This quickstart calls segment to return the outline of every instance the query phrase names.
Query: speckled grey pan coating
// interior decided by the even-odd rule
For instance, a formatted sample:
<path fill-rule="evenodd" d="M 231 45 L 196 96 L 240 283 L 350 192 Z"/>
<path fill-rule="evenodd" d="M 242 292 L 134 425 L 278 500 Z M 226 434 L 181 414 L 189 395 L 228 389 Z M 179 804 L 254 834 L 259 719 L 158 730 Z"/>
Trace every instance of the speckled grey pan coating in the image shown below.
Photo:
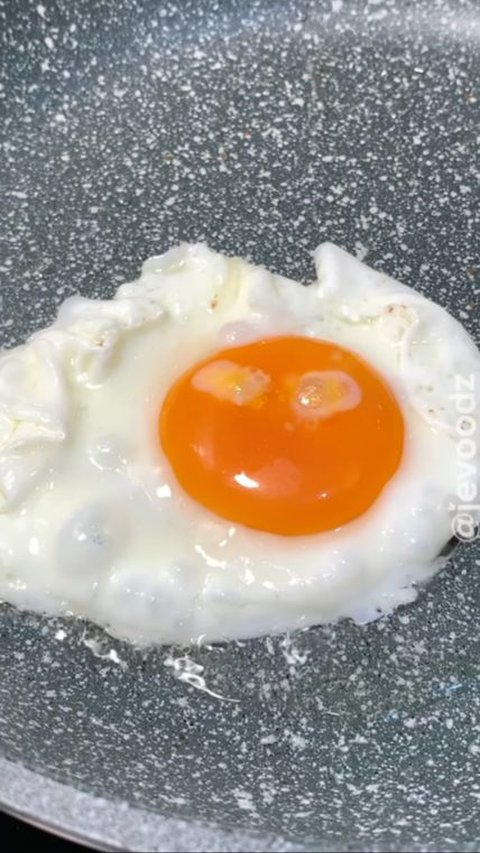
<path fill-rule="evenodd" d="M 479 336 L 478 217 L 478 131 L 480 4 L 466 1 L 399 2 L 338 0 L 155 2 L 68 0 L 32 2 L 0 0 L 1 217 L 0 256 L 3 343 L 8 346 L 51 319 L 60 300 L 73 292 L 108 297 L 119 282 L 135 275 L 142 259 L 182 239 L 205 239 L 215 248 L 246 255 L 296 279 L 313 275 L 309 253 L 324 238 L 338 243 L 444 304 Z M 194 652 L 210 690 L 237 702 L 218 699 L 178 681 L 163 649 L 141 653 L 82 624 L 21 615 L 5 605 L 0 611 L 0 738 L 3 755 L 63 783 L 166 816 L 208 823 L 208 833 L 194 829 L 183 849 L 225 848 L 215 826 L 237 838 L 248 828 L 280 850 L 280 837 L 303 849 L 477 849 L 480 836 L 480 729 L 479 548 L 473 545 L 458 552 L 453 566 L 436 579 L 418 602 L 385 621 L 362 628 L 348 624 L 302 633 L 290 648 L 281 638 Z M 153 827 L 145 850 L 158 844 Z"/>

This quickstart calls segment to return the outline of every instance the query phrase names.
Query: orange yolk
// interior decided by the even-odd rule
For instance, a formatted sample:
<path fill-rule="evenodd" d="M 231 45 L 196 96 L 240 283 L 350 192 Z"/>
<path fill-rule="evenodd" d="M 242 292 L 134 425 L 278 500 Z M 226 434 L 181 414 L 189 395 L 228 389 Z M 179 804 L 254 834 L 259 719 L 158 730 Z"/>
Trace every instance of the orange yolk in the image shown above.
<path fill-rule="evenodd" d="M 180 484 L 192 498 L 222 518 L 256 529 L 282 535 L 311 534 L 336 528 L 360 516 L 370 507 L 398 468 L 403 453 L 404 421 L 397 400 L 382 377 L 357 355 L 330 342 L 300 337 L 288 336 L 266 339 L 218 352 L 190 368 L 171 387 L 162 406 L 159 422 L 160 442 Z"/>

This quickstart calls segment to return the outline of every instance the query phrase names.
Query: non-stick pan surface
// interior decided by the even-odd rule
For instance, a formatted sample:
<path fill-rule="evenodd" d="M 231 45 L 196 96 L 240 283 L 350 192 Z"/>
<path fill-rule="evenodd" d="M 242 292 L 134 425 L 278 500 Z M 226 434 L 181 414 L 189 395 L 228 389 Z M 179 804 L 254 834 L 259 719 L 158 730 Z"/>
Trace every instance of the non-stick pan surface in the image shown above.
<path fill-rule="evenodd" d="M 478 133 L 480 5 L 472 0 L 295 0 L 189 0 L 173 2 L 62 0 L 0 0 L 1 219 L 0 258 L 3 344 L 9 346 L 52 318 L 61 299 L 75 292 L 104 297 L 138 271 L 141 260 L 181 240 L 207 240 L 214 248 L 250 257 L 288 275 L 307 280 L 313 275 L 310 252 L 320 240 L 332 240 L 439 301 L 478 336 L 480 281 L 478 263 Z M 480 725 L 479 548 L 474 544 L 457 550 L 454 561 L 411 606 L 365 628 L 346 623 L 297 635 L 190 652 L 212 694 L 195 689 L 179 678 L 186 669 L 178 650 L 136 651 L 89 625 L 20 614 L 6 605 L 0 609 L 0 742 L 4 757 L 78 789 L 192 823 L 188 850 L 251 831 L 279 850 L 285 838 L 299 849 L 477 849 L 480 835 Z M 164 849 L 176 849 L 177 838 L 166 836 Z"/>

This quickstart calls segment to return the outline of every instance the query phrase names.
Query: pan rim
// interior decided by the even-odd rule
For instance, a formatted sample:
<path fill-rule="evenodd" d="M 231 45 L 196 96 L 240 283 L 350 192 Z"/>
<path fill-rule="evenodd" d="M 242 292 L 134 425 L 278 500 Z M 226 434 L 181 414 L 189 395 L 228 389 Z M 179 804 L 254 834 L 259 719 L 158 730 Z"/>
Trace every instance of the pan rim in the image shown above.
<path fill-rule="evenodd" d="M 161 853 L 200 853 L 204 851 L 223 853 L 255 853 L 260 850 L 269 853 L 307 853 L 311 851 L 331 851 L 336 849 L 330 844 L 299 845 L 280 837 L 268 836 L 241 829 L 230 830 L 199 821 L 165 816 L 133 806 L 125 801 L 113 800 L 82 791 L 27 768 L 22 764 L 0 756 L 0 810 L 45 831 L 81 845 L 88 845 L 98 850 L 111 851 L 157 851 Z"/>

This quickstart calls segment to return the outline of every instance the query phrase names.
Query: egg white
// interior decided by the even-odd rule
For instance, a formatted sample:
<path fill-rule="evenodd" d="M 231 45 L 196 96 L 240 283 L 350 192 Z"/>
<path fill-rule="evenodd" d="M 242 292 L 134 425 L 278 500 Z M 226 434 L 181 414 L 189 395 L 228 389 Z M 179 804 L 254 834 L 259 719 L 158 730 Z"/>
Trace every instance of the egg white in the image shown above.
<path fill-rule="evenodd" d="M 362 622 L 415 599 L 418 584 L 425 581 L 445 562 L 439 555 L 452 533 L 452 506 L 458 503 L 458 408 L 454 395 L 456 376 L 473 376 L 480 394 L 480 354 L 463 328 L 444 310 L 416 292 L 371 269 L 331 244 L 322 244 L 315 254 L 318 281 L 305 287 L 238 259 L 220 256 L 201 244 L 183 245 L 145 263 L 139 281 L 121 286 L 113 300 L 101 301 L 75 297 L 64 302 L 53 325 L 35 334 L 26 344 L 0 356 L 0 597 L 19 606 L 54 613 L 73 613 L 96 621 L 113 633 L 139 644 L 217 641 L 293 629 L 350 617 Z M 195 362 L 223 346 L 288 333 L 329 339 L 362 355 L 388 380 L 402 407 L 406 425 L 406 450 L 399 470 L 367 513 L 339 530 L 302 537 L 281 537 L 230 524 L 192 501 L 177 484 L 157 439 L 158 412 L 171 383 Z M 479 485 L 479 453 L 471 462 Z"/>

